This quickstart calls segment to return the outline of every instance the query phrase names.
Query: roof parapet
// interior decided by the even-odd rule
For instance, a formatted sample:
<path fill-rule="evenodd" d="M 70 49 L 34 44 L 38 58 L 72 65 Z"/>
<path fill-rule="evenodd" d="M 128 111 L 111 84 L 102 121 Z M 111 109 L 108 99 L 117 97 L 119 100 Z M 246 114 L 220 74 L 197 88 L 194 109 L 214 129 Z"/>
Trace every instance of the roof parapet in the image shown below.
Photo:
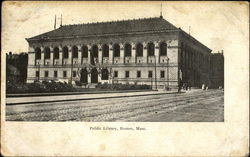
<path fill-rule="evenodd" d="M 157 17 L 146 17 L 144 18 L 130 19 L 128 19 L 124 20 L 126 19 L 118 20 L 106 21 L 100 22 L 96 21 L 98 22 L 90 22 L 78 24 L 74 24 L 62 25 L 65 26 L 70 26 L 75 25 L 73 26 L 78 25 L 87 25 L 96 24 L 111 23 L 119 22 L 130 21 L 144 20 L 149 19 L 156 19 L 154 18 L 164 19 L 160 17 L 161 18 Z"/>

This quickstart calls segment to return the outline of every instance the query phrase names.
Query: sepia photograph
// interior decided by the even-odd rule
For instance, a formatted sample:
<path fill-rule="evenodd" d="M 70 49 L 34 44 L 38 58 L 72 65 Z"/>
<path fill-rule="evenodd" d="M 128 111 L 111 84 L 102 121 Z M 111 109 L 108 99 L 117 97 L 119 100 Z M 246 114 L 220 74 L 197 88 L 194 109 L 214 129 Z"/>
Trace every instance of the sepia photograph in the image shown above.
<path fill-rule="evenodd" d="M 6 55 L 6 121 L 85 121 L 130 122 L 224 122 L 224 63 L 223 46 L 203 43 L 217 37 L 215 36 L 200 38 L 203 42 L 198 39 L 201 32 L 190 24 L 185 23 L 173 24 L 172 19 L 164 16 L 167 12 L 163 3 L 157 3 L 158 12 L 144 16 L 134 16 L 113 18 L 117 20 L 103 20 L 97 19 L 93 23 L 90 16 L 81 17 L 69 16 L 70 11 L 50 15 L 46 17 L 48 22 L 44 26 L 42 17 L 36 19 L 38 24 L 49 28 L 39 29 L 36 24 L 25 30 L 18 30 L 28 35 L 22 40 L 27 47 L 21 52 L 8 51 Z M 212 32 L 211 28 L 203 27 L 202 31 Z M 22 22 L 23 26 L 33 20 L 31 16 L 28 21 Z"/>
<path fill-rule="evenodd" d="M 6 1 L 2 3 L 1 52 L 1 138 L 1 153 L 13 156 L 205 156 L 241 156 L 247 153 L 248 143 L 249 95 L 249 2 L 244 2 L 166 1 L 26 1 Z"/>

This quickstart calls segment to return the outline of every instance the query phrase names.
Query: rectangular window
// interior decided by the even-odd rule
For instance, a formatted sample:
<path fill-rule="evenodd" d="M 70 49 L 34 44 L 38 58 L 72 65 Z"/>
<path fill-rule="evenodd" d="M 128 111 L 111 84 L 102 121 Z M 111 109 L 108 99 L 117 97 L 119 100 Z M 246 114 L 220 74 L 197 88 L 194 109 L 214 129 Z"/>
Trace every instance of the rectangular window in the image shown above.
<path fill-rule="evenodd" d="M 73 71 L 73 77 L 76 77 L 77 74 L 76 71 Z"/>
<path fill-rule="evenodd" d="M 118 77 L 118 71 L 114 71 L 114 77 Z"/>
<path fill-rule="evenodd" d="M 150 71 L 148 73 L 148 78 L 152 78 L 153 73 L 154 72 Z"/>
<path fill-rule="evenodd" d="M 129 71 L 125 71 L 125 77 L 128 78 L 129 78 Z"/>
<path fill-rule="evenodd" d="M 140 78 L 141 76 L 141 71 L 137 71 L 137 78 Z"/>
<path fill-rule="evenodd" d="M 49 75 L 48 71 L 45 71 L 45 77 L 48 77 Z"/>
<path fill-rule="evenodd" d="M 36 71 L 36 77 L 39 77 L 40 74 L 39 71 Z"/>
<path fill-rule="evenodd" d="M 54 71 L 54 77 L 57 78 L 58 76 L 58 72 L 56 71 Z"/>
<path fill-rule="evenodd" d="M 161 78 L 165 78 L 165 71 L 161 71 L 160 74 Z"/>
<path fill-rule="evenodd" d="M 63 71 L 63 77 L 67 77 L 67 71 Z"/>

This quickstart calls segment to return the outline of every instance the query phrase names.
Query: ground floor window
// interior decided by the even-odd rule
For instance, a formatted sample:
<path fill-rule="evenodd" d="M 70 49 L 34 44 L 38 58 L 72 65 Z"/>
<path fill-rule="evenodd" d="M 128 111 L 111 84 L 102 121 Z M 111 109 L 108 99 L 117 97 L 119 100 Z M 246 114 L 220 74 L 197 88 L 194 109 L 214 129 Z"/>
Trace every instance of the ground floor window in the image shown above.
<path fill-rule="evenodd" d="M 125 71 L 125 77 L 128 78 L 129 78 L 129 71 Z"/>
<path fill-rule="evenodd" d="M 49 75 L 48 71 L 45 71 L 45 77 L 48 77 Z"/>
<path fill-rule="evenodd" d="M 73 77 L 76 77 L 77 73 L 76 75 L 76 71 L 73 71 Z"/>
<path fill-rule="evenodd" d="M 165 78 L 165 71 L 161 71 L 160 74 L 161 78 Z"/>
<path fill-rule="evenodd" d="M 56 79 L 58 75 L 57 71 L 54 71 L 54 76 Z"/>
<path fill-rule="evenodd" d="M 152 78 L 152 76 L 153 72 L 151 71 L 149 71 L 148 74 L 148 78 Z"/>
<path fill-rule="evenodd" d="M 118 77 L 118 71 L 114 71 L 114 77 Z"/>
<path fill-rule="evenodd" d="M 63 71 L 63 77 L 67 77 L 67 71 Z"/>
<path fill-rule="evenodd" d="M 36 77 L 39 77 L 40 74 L 39 71 L 36 71 Z"/>
<path fill-rule="evenodd" d="M 102 74 L 101 77 L 102 75 L 102 80 L 108 80 L 109 74 L 108 70 L 106 69 L 102 69 L 101 74 Z"/>
<path fill-rule="evenodd" d="M 141 71 L 137 71 L 137 78 L 140 78 L 141 76 Z"/>

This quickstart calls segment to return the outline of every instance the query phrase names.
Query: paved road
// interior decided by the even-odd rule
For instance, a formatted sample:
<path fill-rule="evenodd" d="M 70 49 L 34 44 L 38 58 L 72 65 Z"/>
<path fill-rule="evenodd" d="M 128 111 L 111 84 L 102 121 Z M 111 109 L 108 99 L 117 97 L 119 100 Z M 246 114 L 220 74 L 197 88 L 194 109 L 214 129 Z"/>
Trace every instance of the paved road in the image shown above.
<path fill-rule="evenodd" d="M 13 121 L 105 121 L 109 122 L 120 121 L 157 122 L 208 122 L 217 121 L 219 122 L 224 120 L 224 92 L 220 90 L 209 90 L 207 91 L 197 90 L 193 92 L 169 94 L 153 95 L 119 98 L 100 99 L 92 100 L 85 100 L 65 102 L 44 103 L 34 104 L 12 105 L 6 105 L 6 120 Z"/>

